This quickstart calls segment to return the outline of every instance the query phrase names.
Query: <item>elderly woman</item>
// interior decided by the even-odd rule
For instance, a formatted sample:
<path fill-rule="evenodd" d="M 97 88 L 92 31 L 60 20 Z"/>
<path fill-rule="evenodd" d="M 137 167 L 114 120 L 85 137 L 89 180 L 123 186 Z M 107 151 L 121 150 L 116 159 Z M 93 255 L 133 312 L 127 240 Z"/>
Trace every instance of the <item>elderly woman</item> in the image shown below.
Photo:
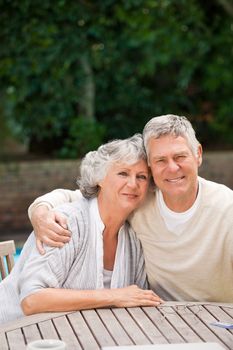
<path fill-rule="evenodd" d="M 72 233 L 69 243 L 60 248 L 45 247 L 45 255 L 40 255 L 36 248 L 35 237 L 32 232 L 25 244 L 18 262 L 10 274 L 0 285 L 0 323 L 26 315 L 43 312 L 76 310 L 112 306 L 118 307 L 147 306 L 155 306 L 161 303 L 160 298 L 150 290 L 146 290 L 147 282 L 141 246 L 134 233 L 126 220 L 130 213 L 143 202 L 148 189 L 149 181 L 149 173 L 141 136 L 136 135 L 128 139 L 113 141 L 99 147 L 97 151 L 90 152 L 86 155 L 81 164 L 81 177 L 78 185 L 84 197 L 77 202 L 70 203 L 60 207 L 60 212 L 66 215 L 69 229 Z"/>

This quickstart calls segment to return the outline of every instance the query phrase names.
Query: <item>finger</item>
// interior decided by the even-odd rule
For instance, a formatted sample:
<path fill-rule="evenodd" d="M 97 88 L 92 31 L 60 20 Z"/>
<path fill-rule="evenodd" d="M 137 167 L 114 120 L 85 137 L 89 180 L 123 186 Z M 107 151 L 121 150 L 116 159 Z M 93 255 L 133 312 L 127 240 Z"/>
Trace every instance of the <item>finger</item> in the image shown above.
<path fill-rule="evenodd" d="M 64 243 L 59 241 L 56 241 L 51 239 L 46 236 L 46 237 L 43 238 L 43 242 L 47 245 L 51 247 L 62 248 L 64 245 Z"/>
<path fill-rule="evenodd" d="M 140 299 L 142 300 L 129 301 L 124 303 L 119 307 L 128 307 L 145 306 L 150 306 L 157 307 L 161 304 L 159 302 L 146 299 Z"/>
<path fill-rule="evenodd" d="M 70 241 L 70 237 L 68 236 L 64 236 L 59 233 L 55 233 L 54 231 L 50 231 L 49 234 L 47 232 L 47 238 L 55 242 L 60 243 L 68 243 Z"/>
<path fill-rule="evenodd" d="M 161 305 L 161 303 L 157 301 L 147 300 L 142 301 L 145 303 L 142 305 L 149 306 L 153 306 L 157 307 Z"/>
<path fill-rule="evenodd" d="M 67 222 L 67 218 L 63 215 L 62 215 L 59 213 L 55 213 L 55 219 L 58 224 L 64 229 L 64 235 L 70 235 L 70 233 L 68 229 Z"/>
<path fill-rule="evenodd" d="M 43 247 L 43 243 L 38 239 L 36 239 L 36 245 L 37 249 L 41 255 L 44 255 L 45 253 L 45 251 Z"/>
<path fill-rule="evenodd" d="M 72 236 L 71 235 L 70 231 L 68 229 L 64 229 L 59 223 L 53 222 L 50 225 L 50 230 L 61 236 L 68 237 Z"/>
<path fill-rule="evenodd" d="M 162 301 L 160 297 L 154 293 L 153 292 L 150 294 L 148 294 L 148 298 L 152 300 L 157 301 L 161 303 Z"/>
<path fill-rule="evenodd" d="M 163 300 L 155 293 L 151 290 L 144 291 L 147 293 L 147 294 L 152 296 L 157 300 L 161 302 L 163 302 Z"/>

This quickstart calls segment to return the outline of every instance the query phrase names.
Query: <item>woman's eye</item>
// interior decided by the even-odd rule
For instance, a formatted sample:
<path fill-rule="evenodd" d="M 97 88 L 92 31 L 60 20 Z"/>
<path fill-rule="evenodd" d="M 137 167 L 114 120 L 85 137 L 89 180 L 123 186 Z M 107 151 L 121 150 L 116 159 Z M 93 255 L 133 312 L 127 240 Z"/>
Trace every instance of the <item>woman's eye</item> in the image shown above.
<path fill-rule="evenodd" d="M 143 180 L 147 180 L 147 176 L 145 175 L 138 175 L 137 178 Z"/>
<path fill-rule="evenodd" d="M 127 172 L 119 172 L 118 175 L 123 176 L 124 176 L 124 177 L 128 175 Z"/>

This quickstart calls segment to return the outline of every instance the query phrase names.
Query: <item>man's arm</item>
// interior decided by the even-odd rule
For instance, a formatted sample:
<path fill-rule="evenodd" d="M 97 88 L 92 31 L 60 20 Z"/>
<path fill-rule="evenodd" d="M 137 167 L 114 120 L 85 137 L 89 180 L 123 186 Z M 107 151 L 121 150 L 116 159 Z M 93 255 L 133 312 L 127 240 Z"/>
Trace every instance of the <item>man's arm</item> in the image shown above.
<path fill-rule="evenodd" d="M 35 199 L 33 203 L 29 206 L 28 211 L 28 215 L 31 220 L 32 213 L 34 209 L 41 205 L 45 206 L 49 209 L 55 208 L 57 206 L 68 202 L 72 202 L 77 200 L 83 196 L 79 190 L 78 190 L 56 189 L 39 197 Z"/>
<path fill-rule="evenodd" d="M 66 217 L 64 215 L 53 210 L 52 209 L 61 204 L 78 200 L 82 195 L 79 190 L 74 191 L 62 189 L 58 189 L 37 198 L 30 206 L 28 210 L 28 215 L 31 221 L 36 237 L 36 242 L 37 248 L 41 254 L 45 254 L 44 253 L 43 243 L 55 247 L 61 247 L 70 240 L 70 233 L 67 229 L 66 221 Z"/>

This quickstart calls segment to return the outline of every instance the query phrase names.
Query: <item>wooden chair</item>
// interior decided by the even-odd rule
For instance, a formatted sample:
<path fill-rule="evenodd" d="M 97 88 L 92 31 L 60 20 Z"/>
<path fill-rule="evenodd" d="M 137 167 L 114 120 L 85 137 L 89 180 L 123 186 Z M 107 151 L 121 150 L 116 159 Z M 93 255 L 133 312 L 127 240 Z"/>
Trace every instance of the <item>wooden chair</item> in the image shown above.
<path fill-rule="evenodd" d="M 0 279 L 3 279 L 9 274 L 12 269 L 14 265 L 14 256 L 13 256 L 16 250 L 14 240 L 8 240 L 10 241 L 6 241 L 0 242 Z"/>

